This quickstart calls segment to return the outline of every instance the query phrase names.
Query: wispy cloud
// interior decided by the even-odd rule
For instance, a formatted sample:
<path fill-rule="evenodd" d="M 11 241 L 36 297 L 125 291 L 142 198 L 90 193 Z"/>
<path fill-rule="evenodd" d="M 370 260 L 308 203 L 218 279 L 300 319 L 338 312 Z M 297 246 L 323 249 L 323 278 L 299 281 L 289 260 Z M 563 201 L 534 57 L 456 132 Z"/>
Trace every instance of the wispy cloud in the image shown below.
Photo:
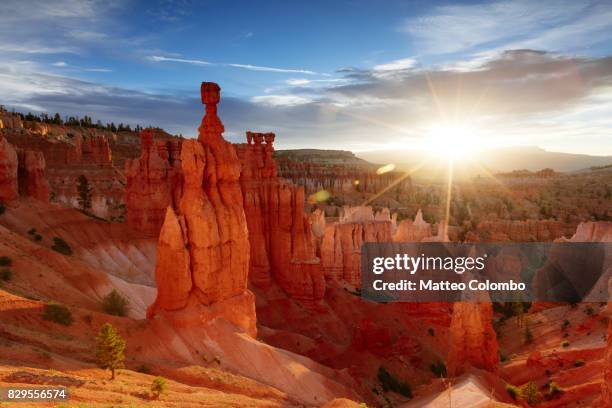
<path fill-rule="evenodd" d="M 310 70 L 298 69 L 291 69 L 272 67 L 254 65 L 248 64 L 226 63 L 216 63 L 203 60 L 158 56 L 155 55 L 146 57 L 151 61 L 158 62 L 172 62 L 196 65 L 205 65 L 224 66 L 245 69 L 253 71 L 271 72 L 280 73 L 293 73 L 309 75 L 323 75 L 321 74 Z"/>
<path fill-rule="evenodd" d="M 588 34 L 593 28 L 588 24 L 579 20 L 590 18 L 600 12 L 593 1 L 575 2 L 559 0 L 540 2 L 525 0 L 510 1 L 504 0 L 491 3 L 477 4 L 448 5 L 435 7 L 427 15 L 409 18 L 401 25 L 400 30 L 409 34 L 413 40 L 416 49 L 423 53 L 434 54 L 443 54 L 474 50 L 478 47 L 487 47 L 492 48 L 512 44 L 517 44 L 522 41 L 538 41 L 542 43 L 552 32 L 569 39 L 579 34 L 582 41 L 589 42 Z M 566 27 L 575 25 L 578 20 L 577 30 L 565 30 Z M 556 45 L 560 45 L 556 40 Z"/>

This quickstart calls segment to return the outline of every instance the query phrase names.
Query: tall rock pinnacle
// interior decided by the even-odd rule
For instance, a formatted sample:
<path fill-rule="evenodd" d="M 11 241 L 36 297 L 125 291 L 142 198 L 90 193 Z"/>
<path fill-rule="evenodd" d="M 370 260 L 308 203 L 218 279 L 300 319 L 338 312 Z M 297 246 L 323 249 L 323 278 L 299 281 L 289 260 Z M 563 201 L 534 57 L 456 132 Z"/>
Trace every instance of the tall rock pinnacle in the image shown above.
<path fill-rule="evenodd" d="M 202 83 L 202 102 L 206 105 L 206 113 L 199 128 L 199 140 L 188 140 L 183 143 L 181 153 L 182 183 L 177 201 L 168 207 L 159 239 L 156 272 L 158 287 L 157 299 L 148 312 L 149 317 L 164 313 L 179 320 L 181 325 L 196 325 L 221 316 L 255 337 L 256 332 L 254 297 L 247 289 L 247 278 L 249 266 L 249 245 L 247 227 L 239 181 L 240 173 L 240 163 L 232 144 L 222 138 L 223 126 L 216 113 L 216 106 L 219 101 L 219 85 L 212 83 Z"/>

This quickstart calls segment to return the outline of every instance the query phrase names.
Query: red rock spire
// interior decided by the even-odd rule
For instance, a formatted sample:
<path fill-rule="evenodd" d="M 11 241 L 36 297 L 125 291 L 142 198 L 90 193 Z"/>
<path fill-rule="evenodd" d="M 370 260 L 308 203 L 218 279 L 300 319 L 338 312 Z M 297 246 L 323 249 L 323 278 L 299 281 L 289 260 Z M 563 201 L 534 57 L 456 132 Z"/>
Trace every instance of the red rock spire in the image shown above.
<path fill-rule="evenodd" d="M 206 106 L 205 111 L 206 112 L 199 128 L 199 141 L 204 142 L 206 138 L 214 138 L 213 140 L 221 137 L 221 135 L 224 131 L 224 127 L 217 114 L 217 105 L 220 100 L 220 88 L 218 84 L 210 82 L 202 82 L 201 87 L 201 95 L 202 103 Z"/>

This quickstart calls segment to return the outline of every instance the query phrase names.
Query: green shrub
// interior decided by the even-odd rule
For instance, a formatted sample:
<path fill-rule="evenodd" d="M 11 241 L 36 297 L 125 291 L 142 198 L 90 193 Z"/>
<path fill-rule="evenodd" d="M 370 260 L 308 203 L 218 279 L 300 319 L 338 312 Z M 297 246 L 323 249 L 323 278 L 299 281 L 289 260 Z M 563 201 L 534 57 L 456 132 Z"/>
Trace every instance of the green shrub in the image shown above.
<path fill-rule="evenodd" d="M 547 385 L 548 386 L 548 390 L 546 394 L 546 398 L 548 399 L 552 399 L 561 394 L 564 392 L 560 386 L 556 383 L 554 381 L 550 381 Z"/>
<path fill-rule="evenodd" d="M 72 250 L 71 248 L 66 241 L 61 238 L 57 237 L 53 237 L 53 243 L 52 249 L 55 251 L 65 255 L 72 255 Z"/>
<path fill-rule="evenodd" d="M 41 241 L 43 239 L 42 235 L 38 234 L 35 234 L 34 238 L 36 242 L 37 241 Z"/>
<path fill-rule="evenodd" d="M 563 323 L 561 328 L 562 330 L 566 330 L 570 325 L 570 324 L 569 320 L 565 319 Z"/>
<path fill-rule="evenodd" d="M 593 316 L 595 314 L 594 310 L 591 306 L 587 306 L 584 311 L 586 315 L 591 316 Z"/>
<path fill-rule="evenodd" d="M 430 367 L 431 371 L 437 376 L 435 377 L 442 378 L 447 377 L 447 370 L 445 365 L 443 361 L 438 361 L 436 362 L 431 364 Z"/>
<path fill-rule="evenodd" d="M 6 207 L 4 203 L 0 203 L 0 215 L 4 214 L 5 210 L 6 212 Z"/>
<path fill-rule="evenodd" d="M 0 259 L 0 266 L 4 266 L 8 267 L 12 266 L 12 259 L 7 256 L 1 256 Z"/>
<path fill-rule="evenodd" d="M 384 391 L 390 391 L 395 392 L 409 398 L 412 398 L 412 393 L 410 385 L 404 382 L 400 381 L 394 377 L 381 365 L 379 368 L 377 377 L 381 384 Z"/>
<path fill-rule="evenodd" d="M 0 271 L 0 277 L 3 281 L 7 281 L 11 280 L 12 276 L 12 271 L 9 269 L 7 268 Z"/>
<path fill-rule="evenodd" d="M 561 344 L 562 347 L 565 348 L 569 347 L 570 344 L 569 341 L 563 341 Z"/>
<path fill-rule="evenodd" d="M 30 235 L 35 235 L 37 232 L 38 231 L 34 228 L 31 228 L 27 233 Z"/>
<path fill-rule="evenodd" d="M 505 386 L 507 392 L 512 399 L 516 401 L 518 397 L 519 397 L 521 393 L 519 388 L 513 385 L 508 383 Z"/>
<path fill-rule="evenodd" d="M 45 306 L 43 312 L 43 319 L 52 321 L 67 326 L 73 323 L 73 319 L 72 314 L 70 310 L 64 305 L 54 302 L 48 302 Z"/>
<path fill-rule="evenodd" d="M 153 381 L 151 385 L 151 392 L 154 398 L 157 398 L 165 391 L 166 387 L 166 382 L 165 378 L 157 376 Z"/>
<path fill-rule="evenodd" d="M 529 405 L 533 405 L 539 403 L 541 399 L 538 390 L 537 386 L 535 382 L 529 382 L 521 387 L 521 396 Z"/>
<path fill-rule="evenodd" d="M 105 296 L 102 301 L 102 307 L 105 312 L 111 315 L 120 316 L 126 316 L 129 308 L 129 301 L 120 294 L 114 289 L 110 293 Z"/>
<path fill-rule="evenodd" d="M 574 365 L 576 367 L 580 367 L 584 365 L 585 364 L 584 360 L 580 359 L 576 359 L 578 360 L 575 360 Z"/>

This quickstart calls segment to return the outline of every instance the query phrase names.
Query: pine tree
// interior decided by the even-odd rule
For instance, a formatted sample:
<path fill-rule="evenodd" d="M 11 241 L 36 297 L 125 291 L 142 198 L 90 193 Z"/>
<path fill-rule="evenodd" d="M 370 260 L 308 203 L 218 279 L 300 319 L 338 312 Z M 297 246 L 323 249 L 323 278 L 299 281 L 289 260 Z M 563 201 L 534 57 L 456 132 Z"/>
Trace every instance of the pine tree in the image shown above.
<path fill-rule="evenodd" d="M 97 345 L 96 348 L 96 356 L 98 366 L 103 369 L 111 369 L 111 380 L 115 378 L 115 370 L 124 367 L 124 363 L 125 357 L 124 352 L 126 345 L 125 340 L 118 334 L 110 323 L 105 323 L 102 327 L 96 338 Z"/>
<path fill-rule="evenodd" d="M 92 203 L 92 196 L 91 192 L 92 190 L 87 179 L 84 175 L 80 175 L 77 181 L 78 181 L 77 189 L 79 197 L 78 196 L 78 201 L 81 208 L 84 211 L 91 209 Z"/>

